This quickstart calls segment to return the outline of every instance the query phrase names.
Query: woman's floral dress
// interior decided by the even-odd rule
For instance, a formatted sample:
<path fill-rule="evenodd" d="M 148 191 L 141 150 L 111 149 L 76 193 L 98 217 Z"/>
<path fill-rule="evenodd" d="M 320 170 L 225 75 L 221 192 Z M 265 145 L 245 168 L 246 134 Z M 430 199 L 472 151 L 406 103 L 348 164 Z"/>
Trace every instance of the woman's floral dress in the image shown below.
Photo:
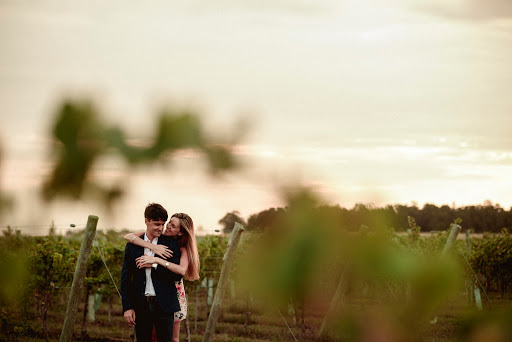
<path fill-rule="evenodd" d="M 178 300 L 180 305 L 180 311 L 174 313 L 174 320 L 175 322 L 184 320 L 187 316 L 187 303 L 183 281 L 183 277 L 180 281 L 176 281 L 175 284 L 177 291 Z"/>

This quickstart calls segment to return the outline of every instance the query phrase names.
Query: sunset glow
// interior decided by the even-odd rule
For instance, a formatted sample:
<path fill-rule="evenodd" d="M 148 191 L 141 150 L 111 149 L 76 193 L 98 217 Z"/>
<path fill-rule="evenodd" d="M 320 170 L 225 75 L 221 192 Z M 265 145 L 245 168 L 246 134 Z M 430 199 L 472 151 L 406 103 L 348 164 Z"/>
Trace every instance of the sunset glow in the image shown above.
<path fill-rule="evenodd" d="M 101 227 L 140 229 L 143 207 L 150 201 L 160 202 L 171 211 L 188 212 L 207 232 L 218 228 L 217 221 L 226 213 L 237 209 L 244 217 L 282 204 L 277 190 L 284 183 L 294 182 L 316 188 L 329 203 L 350 207 L 359 202 L 380 205 L 411 202 L 456 205 L 478 204 L 488 199 L 507 208 L 512 205 L 512 95 L 512 4 L 506 1 L 434 0 L 275 1 L 269 4 L 229 0 L 205 4 L 198 2 L 158 1 L 147 4 L 48 1 L 32 3 L 4 2 L 0 5 L 0 101 L 2 107 L 0 189 L 16 199 L 15 211 L 0 218 L 0 226 L 79 222 L 91 214 L 99 214 Z M 142 170 L 125 176 L 116 161 L 103 160 L 93 174 L 106 182 L 129 182 L 129 191 L 112 216 L 103 215 L 101 209 L 85 203 L 41 205 L 35 198 L 40 183 L 49 172 L 48 129 L 56 103 L 65 96 L 90 97 L 98 103 L 106 121 L 121 124 L 137 138 L 148 134 L 157 108 L 166 103 L 197 108 L 211 132 L 232 132 L 238 119 L 249 116 L 251 124 L 244 141 L 234 149 L 246 166 L 240 172 L 212 182 L 192 150 L 175 155 L 170 169 Z"/>

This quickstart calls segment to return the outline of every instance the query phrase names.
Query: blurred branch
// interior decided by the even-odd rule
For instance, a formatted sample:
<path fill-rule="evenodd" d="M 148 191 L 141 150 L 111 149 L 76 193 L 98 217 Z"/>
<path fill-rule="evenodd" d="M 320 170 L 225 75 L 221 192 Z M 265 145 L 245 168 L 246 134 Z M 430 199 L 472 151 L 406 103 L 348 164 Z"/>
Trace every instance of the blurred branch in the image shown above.
<path fill-rule="evenodd" d="M 101 121 L 98 109 L 91 101 L 79 101 L 65 100 L 57 110 L 52 132 L 54 142 L 51 146 L 51 155 L 54 160 L 52 171 L 42 188 L 43 199 L 50 201 L 62 196 L 77 200 L 92 194 L 98 197 L 108 205 L 123 195 L 123 189 L 119 186 L 106 187 L 101 185 L 90 176 L 99 158 L 105 155 L 116 155 L 126 162 L 126 172 L 130 171 L 136 166 L 165 161 L 169 154 L 184 149 L 195 149 L 201 152 L 208 164 L 210 173 L 216 175 L 236 168 L 240 165 L 231 152 L 231 145 L 221 144 L 214 138 L 207 137 L 197 114 L 186 110 L 178 111 L 167 108 L 160 112 L 154 128 L 153 135 L 145 146 L 130 144 L 130 140 L 120 127 L 108 127 Z M 238 138 L 229 140 L 235 143 Z M 240 136 L 240 132 L 235 133 Z"/>

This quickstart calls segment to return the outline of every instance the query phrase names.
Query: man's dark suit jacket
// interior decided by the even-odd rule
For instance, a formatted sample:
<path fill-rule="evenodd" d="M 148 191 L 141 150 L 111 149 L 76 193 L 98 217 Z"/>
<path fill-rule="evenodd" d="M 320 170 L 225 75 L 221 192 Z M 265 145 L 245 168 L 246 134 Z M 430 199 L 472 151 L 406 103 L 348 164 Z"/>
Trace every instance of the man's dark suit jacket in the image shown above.
<path fill-rule="evenodd" d="M 144 254 L 144 248 L 130 243 L 126 243 L 124 258 L 121 275 L 121 294 L 122 298 L 123 312 L 133 308 L 137 312 L 143 312 L 147 310 L 146 300 L 144 295 L 145 291 L 146 281 L 145 268 L 137 269 L 135 259 Z M 151 266 L 151 275 L 153 284 L 160 307 L 164 313 L 171 314 L 180 310 L 180 306 L 177 296 L 175 281 L 180 280 L 182 276 L 173 272 L 158 264 L 156 270 Z M 158 238 L 158 244 L 162 244 L 168 247 L 173 252 L 173 256 L 166 260 L 179 265 L 181 255 L 179 245 L 176 239 L 163 235 Z M 145 238 L 142 234 L 141 239 Z"/>

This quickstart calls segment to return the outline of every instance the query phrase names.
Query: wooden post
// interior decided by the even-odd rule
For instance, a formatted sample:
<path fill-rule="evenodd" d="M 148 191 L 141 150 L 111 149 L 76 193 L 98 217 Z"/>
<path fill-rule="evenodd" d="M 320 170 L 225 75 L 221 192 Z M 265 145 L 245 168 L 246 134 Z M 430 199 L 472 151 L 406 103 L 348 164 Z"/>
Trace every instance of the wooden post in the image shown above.
<path fill-rule="evenodd" d="M 483 308 L 482 303 L 480 292 L 480 291 L 479 287 L 475 285 L 474 290 L 475 302 L 478 309 L 478 310 L 482 311 Z"/>
<path fill-rule="evenodd" d="M 461 226 L 455 223 L 451 226 L 451 230 L 441 255 L 444 256 L 448 253 L 457 237 L 458 234 L 461 229 Z M 436 324 L 438 319 L 437 315 L 436 317 L 430 321 L 430 324 Z"/>
<path fill-rule="evenodd" d="M 466 232 L 466 248 L 468 255 L 468 257 L 471 253 L 471 246 L 470 233 L 470 229 L 467 229 Z"/>
<path fill-rule="evenodd" d="M 481 297 L 479 288 L 475 283 L 473 280 L 470 280 L 468 292 L 469 301 L 471 304 L 473 300 L 473 294 L 471 290 L 474 289 L 474 297 L 475 303 L 477 307 L 480 311 L 483 309 Z M 471 253 L 471 251 L 470 230 L 466 230 L 466 247 L 468 255 L 468 258 Z"/>
<path fill-rule="evenodd" d="M 458 234 L 461 229 L 461 226 L 455 223 L 455 224 L 452 225 L 450 233 L 444 248 L 442 252 L 442 255 L 445 255 L 451 248 Z"/>
<path fill-rule="evenodd" d="M 208 320 L 203 340 L 203 342 L 209 342 L 213 341 L 215 327 L 221 308 L 222 302 L 228 283 L 230 271 L 235 258 L 237 246 L 244 228 L 240 223 L 235 223 L 234 229 L 231 234 L 228 244 L 226 252 L 223 258 L 223 263 L 215 295 Z"/>
<path fill-rule="evenodd" d="M 208 319 L 210 313 L 210 309 L 211 301 L 209 297 L 210 297 L 209 284 L 209 279 L 207 276 L 204 278 L 205 288 L 205 300 L 206 314 L 205 319 Z"/>
<path fill-rule="evenodd" d="M 88 297 L 88 306 L 87 317 L 87 321 L 92 323 L 93 322 L 95 321 L 95 313 L 96 299 L 96 295 L 94 294 L 89 294 Z"/>
<path fill-rule="evenodd" d="M 75 270 L 69 299 L 63 326 L 60 337 L 59 342 L 67 342 L 71 341 L 78 308 L 79 300 L 83 290 L 83 286 L 90 254 L 92 249 L 93 241 L 95 236 L 98 220 L 98 216 L 89 215 L 80 251 Z"/>
<path fill-rule="evenodd" d="M 207 278 L 207 305 L 210 305 L 211 307 L 213 300 L 213 291 L 215 278 Z"/>
<path fill-rule="evenodd" d="M 465 281 L 467 282 L 467 286 L 466 287 L 468 303 L 471 304 L 473 303 L 473 282 L 471 272 L 469 278 Z M 468 259 L 471 254 L 471 248 L 470 231 L 468 228 L 466 231 L 466 249 L 468 257 Z"/>

